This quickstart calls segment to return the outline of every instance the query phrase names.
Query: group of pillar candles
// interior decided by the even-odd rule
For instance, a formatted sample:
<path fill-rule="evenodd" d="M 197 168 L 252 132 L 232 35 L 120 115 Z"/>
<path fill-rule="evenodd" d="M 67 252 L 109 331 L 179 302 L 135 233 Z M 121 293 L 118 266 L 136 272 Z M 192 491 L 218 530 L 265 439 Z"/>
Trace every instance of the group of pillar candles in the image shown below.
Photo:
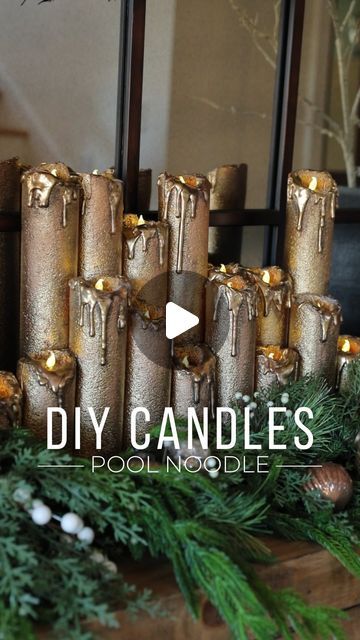
<path fill-rule="evenodd" d="M 76 174 L 59 162 L 31 168 L 22 174 L 22 206 L 20 314 L 20 356 L 16 379 L 8 372 L 0 373 L 0 402 L 17 423 L 21 421 L 40 437 L 46 437 L 47 407 L 62 407 L 67 414 L 68 434 L 72 431 L 75 406 L 81 409 L 81 455 L 96 454 L 91 410 L 100 424 L 105 408 L 109 408 L 102 440 L 102 454 L 111 456 L 129 445 L 130 415 L 137 406 L 149 409 L 150 421 L 140 414 L 137 419 L 139 442 L 143 433 L 161 421 L 165 407 L 172 406 L 175 416 L 184 417 L 192 405 L 202 419 L 204 407 L 212 419 L 217 406 L 229 407 L 240 392 L 243 396 L 311 374 L 323 375 L 331 387 L 346 389 L 349 362 L 360 356 L 360 338 L 340 336 L 341 304 L 327 296 L 337 189 L 329 173 L 304 170 L 289 174 L 283 271 L 280 267 L 244 268 L 237 264 L 208 266 L 209 207 L 226 198 L 226 191 L 237 178 L 236 166 L 228 165 L 211 173 L 211 182 L 203 175 L 174 176 L 164 173 L 159 176 L 159 220 L 145 222 L 142 216 L 123 214 L 123 185 L 110 171 Z M 165 334 L 165 302 L 174 301 L 199 317 L 199 324 L 170 343 Z M 197 274 L 198 278 L 189 281 L 188 274 Z"/>

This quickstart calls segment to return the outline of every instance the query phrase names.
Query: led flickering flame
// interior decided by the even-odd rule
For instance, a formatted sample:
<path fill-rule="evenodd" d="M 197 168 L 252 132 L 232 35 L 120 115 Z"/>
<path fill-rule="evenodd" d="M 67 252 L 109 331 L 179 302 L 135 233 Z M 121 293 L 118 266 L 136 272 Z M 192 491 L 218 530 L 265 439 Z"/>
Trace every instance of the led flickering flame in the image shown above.
<path fill-rule="evenodd" d="M 180 175 L 179 178 L 180 182 L 183 182 L 181 183 L 186 184 L 186 181 L 184 177 Z"/>
<path fill-rule="evenodd" d="M 104 280 L 105 279 L 101 278 L 95 283 L 95 289 L 102 291 L 104 290 Z"/>
<path fill-rule="evenodd" d="M 227 273 L 226 267 L 223 263 L 222 265 L 221 263 L 219 271 L 222 273 L 226 273 L 225 274 Z"/>
<path fill-rule="evenodd" d="M 182 360 L 182 364 L 187 368 L 189 368 L 190 363 L 189 362 L 188 356 L 185 356 Z"/>
<path fill-rule="evenodd" d="M 262 279 L 264 283 L 269 284 L 271 280 L 270 273 L 269 271 L 265 270 L 264 271 L 262 275 Z"/>
<path fill-rule="evenodd" d="M 52 370 L 54 367 L 56 363 L 56 357 L 53 351 L 50 351 L 50 354 L 46 361 L 45 365 L 48 370 Z"/>
<path fill-rule="evenodd" d="M 141 214 L 138 219 L 137 224 L 137 226 L 140 226 L 146 224 L 146 221 L 144 219 L 142 214 Z"/>
<path fill-rule="evenodd" d="M 268 356 L 270 359 L 274 359 L 275 355 L 275 354 L 276 353 L 272 352 L 268 354 Z"/>
<path fill-rule="evenodd" d="M 317 187 L 317 178 L 314 176 L 313 176 L 310 181 L 308 188 L 313 191 L 315 191 Z"/>
<path fill-rule="evenodd" d="M 350 341 L 347 339 L 345 339 L 341 347 L 341 351 L 346 353 L 350 352 L 351 346 Z"/>

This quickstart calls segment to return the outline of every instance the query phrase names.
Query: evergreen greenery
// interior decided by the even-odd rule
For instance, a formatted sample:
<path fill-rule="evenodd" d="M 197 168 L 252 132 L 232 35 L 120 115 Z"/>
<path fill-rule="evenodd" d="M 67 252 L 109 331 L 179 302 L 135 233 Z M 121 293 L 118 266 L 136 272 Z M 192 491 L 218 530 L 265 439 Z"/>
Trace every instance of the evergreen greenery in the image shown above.
<path fill-rule="evenodd" d="M 241 402 L 237 402 L 238 443 L 231 452 L 215 452 L 220 458 L 227 454 L 246 457 L 246 468 L 254 467 L 257 454 L 268 455 L 269 474 L 221 473 L 216 480 L 206 474 L 171 471 L 166 473 L 164 467 L 154 464 L 153 473 L 123 471 L 116 475 L 100 468 L 93 473 L 87 460 L 83 469 L 49 469 L 38 465 L 71 463 L 70 455 L 48 451 L 27 432 L 22 430 L 1 433 L 0 462 L 0 502 L 2 517 L 0 521 L 0 640 L 34 639 L 34 624 L 39 621 L 50 626 L 54 635 L 71 640 L 87 640 L 92 637 L 84 625 L 86 619 L 98 618 L 104 625 L 116 625 L 111 611 L 121 604 L 133 614 L 142 609 L 155 616 L 166 615 L 147 593 L 139 593 L 94 556 L 94 546 L 121 567 L 122 557 L 131 555 L 139 561 L 149 554 L 156 558 L 166 557 L 171 561 L 177 581 L 193 616 L 199 614 L 199 590 L 203 591 L 229 626 L 235 640 L 292 638 L 294 631 L 302 640 L 344 638 L 341 628 L 342 613 L 327 607 L 311 606 L 291 590 L 273 591 L 256 574 L 253 563 L 271 561 L 270 553 L 263 540 L 265 534 L 270 533 L 290 538 L 315 541 L 336 557 L 351 573 L 360 578 L 360 561 L 356 552 L 360 536 L 360 491 L 357 479 L 355 438 L 359 428 L 360 402 L 360 363 L 353 364 L 350 390 L 343 396 L 332 395 L 319 379 L 304 379 L 288 386 L 289 401 L 286 406 L 293 411 L 300 406 L 310 407 L 315 415 L 310 425 L 315 439 L 312 449 L 300 451 L 294 445 L 293 436 L 299 434 L 291 414 L 286 419 L 286 430 L 277 437 L 288 445 L 286 450 L 268 451 L 268 400 L 280 407 L 283 390 L 274 389 L 258 399 L 252 422 L 252 441 L 262 445 L 262 451 L 243 451 L 244 420 Z M 319 494 L 304 492 L 307 470 L 281 468 L 281 464 L 308 464 L 328 460 L 341 462 L 354 478 L 354 496 L 346 511 L 338 513 Z M 14 491 L 32 491 L 33 498 L 41 498 L 57 515 L 74 510 L 96 531 L 96 540 L 90 548 L 72 538 L 68 539 L 55 524 L 41 527 L 33 523 L 29 514 L 14 500 Z"/>

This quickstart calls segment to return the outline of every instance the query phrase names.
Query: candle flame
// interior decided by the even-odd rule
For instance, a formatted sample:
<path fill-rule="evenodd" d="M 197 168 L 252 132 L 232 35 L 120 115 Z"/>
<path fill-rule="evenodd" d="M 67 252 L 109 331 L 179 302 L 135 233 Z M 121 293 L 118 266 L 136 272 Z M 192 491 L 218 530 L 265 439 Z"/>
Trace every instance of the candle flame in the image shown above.
<path fill-rule="evenodd" d="M 351 346 L 350 341 L 347 339 L 345 339 L 341 347 L 341 350 L 346 353 L 350 352 Z"/>
<path fill-rule="evenodd" d="M 262 275 L 262 279 L 264 283 L 269 284 L 271 279 L 270 276 L 270 272 L 268 270 L 264 270 Z"/>
<path fill-rule="evenodd" d="M 184 184 L 186 184 L 186 182 L 185 178 L 181 175 L 179 177 L 180 182 Z"/>
<path fill-rule="evenodd" d="M 54 367 L 56 363 L 56 357 L 53 351 L 50 351 L 50 354 L 46 361 L 45 365 L 48 370 L 52 370 Z"/>
<path fill-rule="evenodd" d="M 98 291 L 103 291 L 104 289 L 104 280 L 105 279 L 101 278 L 95 283 L 95 289 L 100 290 Z"/>
<path fill-rule="evenodd" d="M 227 273 L 226 267 L 223 263 L 222 265 L 221 263 L 219 271 L 222 273 L 226 273 L 225 274 Z"/>
<path fill-rule="evenodd" d="M 268 354 L 268 357 L 272 359 L 274 359 L 275 355 L 275 354 L 276 353 L 272 352 Z"/>
<path fill-rule="evenodd" d="M 141 214 L 138 219 L 137 224 L 137 226 L 140 226 L 146 224 L 146 221 L 144 219 L 142 214 Z"/>
<path fill-rule="evenodd" d="M 188 368 L 190 363 L 189 362 L 188 356 L 185 356 L 182 360 L 182 364 L 187 368 Z"/>
<path fill-rule="evenodd" d="M 317 178 L 314 176 L 313 176 L 310 181 L 308 188 L 313 191 L 315 191 L 317 187 Z"/>

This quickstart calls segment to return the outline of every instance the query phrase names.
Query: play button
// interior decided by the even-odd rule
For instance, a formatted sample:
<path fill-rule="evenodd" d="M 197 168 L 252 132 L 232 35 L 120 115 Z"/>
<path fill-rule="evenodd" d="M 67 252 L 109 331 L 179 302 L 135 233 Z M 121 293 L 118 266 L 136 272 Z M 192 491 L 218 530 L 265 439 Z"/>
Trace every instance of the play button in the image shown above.
<path fill-rule="evenodd" d="M 172 302 L 166 303 L 166 337 L 171 340 L 184 333 L 199 324 L 199 317 L 188 311 L 182 307 Z"/>

